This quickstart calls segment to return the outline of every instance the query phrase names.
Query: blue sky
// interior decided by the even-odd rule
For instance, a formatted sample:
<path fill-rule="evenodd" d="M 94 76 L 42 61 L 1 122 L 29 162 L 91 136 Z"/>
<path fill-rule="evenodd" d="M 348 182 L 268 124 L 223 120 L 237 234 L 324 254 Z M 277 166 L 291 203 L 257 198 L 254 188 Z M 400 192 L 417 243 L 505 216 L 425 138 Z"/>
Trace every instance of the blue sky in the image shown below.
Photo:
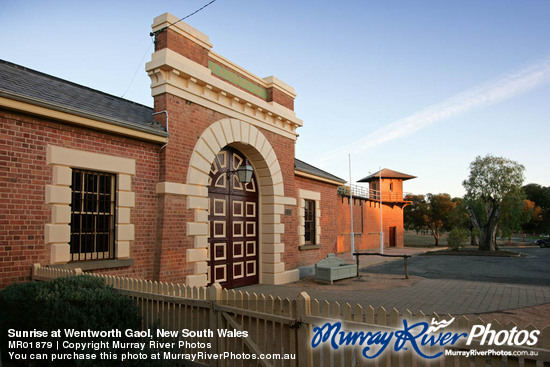
<path fill-rule="evenodd" d="M 210 37 L 213 50 L 261 77 L 274 75 L 296 89 L 295 112 L 304 122 L 296 148 L 297 157 L 348 180 L 348 154 L 351 154 L 353 182 L 383 167 L 419 176 L 405 184 L 405 190 L 416 193 L 447 192 L 454 196 L 462 196 L 464 192 L 461 183 L 468 175 L 468 165 L 478 155 L 494 154 L 508 157 L 525 165 L 526 183 L 535 182 L 549 187 L 550 78 L 550 1 L 353 1 L 349 2 L 307 1 L 243 1 L 218 0 L 186 21 Z M 206 0 L 140 2 L 136 1 L 0 1 L 0 20 L 4 32 L 0 40 L 0 58 L 115 95 L 127 98 L 151 106 L 150 81 L 143 69 L 153 49 L 149 34 L 153 18 L 167 11 L 181 18 L 206 4 Z"/>

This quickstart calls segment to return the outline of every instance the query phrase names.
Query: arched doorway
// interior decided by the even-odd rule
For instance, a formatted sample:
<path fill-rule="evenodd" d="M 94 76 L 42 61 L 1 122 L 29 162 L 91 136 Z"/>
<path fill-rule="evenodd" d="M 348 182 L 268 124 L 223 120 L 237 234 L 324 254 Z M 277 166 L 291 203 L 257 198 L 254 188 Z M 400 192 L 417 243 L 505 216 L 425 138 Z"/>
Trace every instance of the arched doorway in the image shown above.
<path fill-rule="evenodd" d="M 209 211 L 208 266 L 208 285 L 217 282 L 225 288 L 234 288 L 258 283 L 259 278 L 258 259 L 258 215 L 258 188 L 255 172 L 250 183 L 244 184 L 239 181 L 235 172 L 246 159 L 244 155 L 232 147 L 225 147 L 217 154 L 211 167 L 208 183 Z"/>

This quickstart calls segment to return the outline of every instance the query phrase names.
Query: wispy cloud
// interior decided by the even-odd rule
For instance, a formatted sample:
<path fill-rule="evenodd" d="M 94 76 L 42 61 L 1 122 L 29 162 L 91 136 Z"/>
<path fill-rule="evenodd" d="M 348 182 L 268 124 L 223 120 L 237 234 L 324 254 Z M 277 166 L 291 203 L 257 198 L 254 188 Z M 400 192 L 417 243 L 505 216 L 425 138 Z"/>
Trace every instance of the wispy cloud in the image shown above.
<path fill-rule="evenodd" d="M 389 141 L 409 135 L 427 126 L 440 121 L 463 114 L 472 110 L 485 106 L 498 103 L 529 91 L 550 81 L 550 57 L 547 58 L 510 73 L 501 77 L 481 84 L 428 107 L 411 115 L 388 124 L 368 134 L 362 138 L 341 147 L 328 152 L 319 157 L 317 164 L 322 164 L 328 161 L 339 158 L 351 152 L 357 153 Z"/>

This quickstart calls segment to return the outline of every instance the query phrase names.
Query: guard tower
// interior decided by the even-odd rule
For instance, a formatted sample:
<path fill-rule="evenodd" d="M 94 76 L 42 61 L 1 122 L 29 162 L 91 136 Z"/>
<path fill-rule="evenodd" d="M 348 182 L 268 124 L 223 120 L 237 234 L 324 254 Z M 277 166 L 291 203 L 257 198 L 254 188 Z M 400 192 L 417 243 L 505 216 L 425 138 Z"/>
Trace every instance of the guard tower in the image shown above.
<path fill-rule="evenodd" d="M 369 184 L 369 198 L 371 199 L 380 200 L 380 193 L 382 196 L 382 202 L 386 203 L 401 204 L 406 205 L 407 202 L 404 200 L 403 181 L 416 178 L 416 176 L 414 176 L 385 168 L 356 182 Z"/>
<path fill-rule="evenodd" d="M 383 243 L 384 247 L 404 247 L 403 208 L 411 202 L 405 199 L 407 194 L 403 192 L 403 182 L 417 177 L 385 168 L 356 182 L 369 184 L 369 188 L 353 185 L 339 187 L 338 192 L 340 199 L 338 209 L 338 215 L 339 220 L 338 227 L 339 233 L 337 243 L 338 253 L 345 253 L 351 250 L 350 231 L 350 205 L 353 205 L 354 241 L 355 250 L 375 249 L 380 246 L 380 240 L 381 214 L 382 216 L 382 226 L 384 234 Z"/>

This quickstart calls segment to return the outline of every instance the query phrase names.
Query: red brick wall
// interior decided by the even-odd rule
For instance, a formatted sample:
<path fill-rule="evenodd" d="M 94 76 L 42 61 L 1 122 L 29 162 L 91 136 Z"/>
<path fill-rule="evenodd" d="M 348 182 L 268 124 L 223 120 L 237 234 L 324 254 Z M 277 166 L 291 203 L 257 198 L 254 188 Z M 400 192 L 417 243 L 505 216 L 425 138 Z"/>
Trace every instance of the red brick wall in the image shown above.
<path fill-rule="evenodd" d="M 161 146 L 140 141 L 63 124 L 49 120 L 2 110 L 1 119 L 0 163 L 4 167 L 0 173 L 0 197 L 2 201 L 0 215 L 0 287 L 16 281 L 29 279 L 32 263 L 48 264 L 50 247 L 44 244 L 44 226 L 51 221 L 51 209 L 45 202 L 45 186 L 52 183 L 52 169 L 46 165 L 46 146 L 49 144 L 136 159 L 136 174 L 132 181 L 133 190 L 136 194 L 136 206 L 132 211 L 132 222 L 135 226 L 135 239 L 131 246 L 131 256 L 135 262 L 135 267 L 106 270 L 100 268 L 97 272 L 167 281 L 185 282 L 186 276 L 194 273 L 193 265 L 186 262 L 186 250 L 194 247 L 193 238 L 185 236 L 186 222 L 194 220 L 194 212 L 186 209 L 186 197 L 171 195 L 156 196 L 156 183 L 164 181 L 185 183 L 190 157 L 198 138 L 208 126 L 226 116 L 172 95 L 164 95 L 155 99 L 156 111 L 168 110 L 170 118 L 170 143 L 161 150 Z M 273 146 L 282 167 L 286 193 L 294 194 L 294 141 L 271 132 L 260 129 Z M 283 236 L 284 241 L 296 241 L 295 233 Z M 156 116 L 160 120 L 165 118 L 163 114 Z"/>
<path fill-rule="evenodd" d="M 172 29 L 168 28 L 155 35 L 155 51 L 157 51 L 168 48 L 191 60 L 196 62 L 208 68 L 208 50 L 185 37 L 182 36 Z"/>
<path fill-rule="evenodd" d="M 170 135 L 168 145 L 161 151 L 160 158 L 161 164 L 159 182 L 166 182 L 186 183 L 191 155 L 198 139 L 206 128 L 216 121 L 225 118 L 226 116 L 173 95 L 165 94 L 155 97 L 155 111 L 168 110 Z M 155 267 L 158 272 L 156 280 L 185 283 L 187 275 L 194 274 L 193 265 L 186 262 L 186 250 L 194 247 L 194 238 L 186 236 L 186 223 L 194 220 L 194 211 L 187 209 L 185 197 L 169 194 L 160 196 L 157 217 L 157 228 L 158 244 L 156 250 L 156 262 Z"/>
<path fill-rule="evenodd" d="M 170 143 L 161 153 L 160 160 L 161 164 L 160 181 L 185 183 L 191 155 L 198 139 L 206 128 L 227 116 L 172 95 L 165 94 L 155 97 L 155 111 L 168 110 L 170 122 Z M 159 220 L 157 224 L 157 232 L 161 239 L 157 248 L 160 273 L 159 280 L 183 280 L 192 270 L 189 266 L 185 266 L 185 250 L 194 247 L 193 238 L 186 236 L 184 223 L 188 220 L 193 220 L 194 212 L 186 209 L 184 200 L 181 201 L 167 194 L 159 204 Z M 295 142 L 290 139 L 260 128 L 260 130 L 270 143 L 279 161 L 281 168 L 286 196 L 294 196 L 296 192 L 294 177 L 294 156 Z M 168 48 L 208 68 L 208 51 L 202 47 L 192 43 L 172 30 L 169 29 L 156 35 L 156 50 Z M 285 224 L 285 232 L 281 237 L 281 241 L 286 244 L 292 243 L 297 244 L 297 213 L 295 209 L 290 216 L 281 215 L 281 222 Z M 293 100 L 279 92 L 271 93 L 270 99 L 275 101 L 288 108 L 293 109 Z M 256 85 L 256 83 L 235 70 L 223 65 L 222 66 Z M 297 256 L 291 256 L 293 264 L 286 269 L 293 269 L 298 261 Z"/>
<path fill-rule="evenodd" d="M 169 115 L 169 144 L 165 146 L 83 128 L 46 119 L 0 109 L 0 163 L 2 167 L 0 174 L 0 288 L 15 281 L 29 280 L 32 263 L 49 264 L 50 247 L 44 244 L 44 224 L 51 222 L 51 207 L 45 204 L 45 187 L 52 182 L 52 169 L 46 165 L 46 148 L 48 144 L 135 159 L 137 172 L 132 181 L 132 188 L 136 195 L 136 206 L 131 212 L 131 219 L 135 227 L 135 238 L 131 246 L 131 256 L 135 262 L 134 266 L 98 272 L 167 281 L 184 282 L 187 275 L 193 273 L 193 265 L 186 262 L 186 250 L 194 247 L 194 238 L 186 235 L 186 223 L 194 220 L 194 212 L 186 207 L 186 197 L 156 194 L 156 182 L 186 183 L 190 158 L 197 141 L 205 129 L 213 123 L 227 116 L 172 95 L 166 94 L 155 97 L 155 111 L 167 110 Z M 298 213 L 293 206 L 292 215 L 282 217 L 286 232 L 280 240 L 288 246 L 283 258 L 287 262 L 287 270 L 306 263 L 311 264 L 336 248 L 336 230 L 328 215 L 336 210 L 336 198 L 333 186 L 302 179 L 301 186 L 322 192 L 323 229 L 322 234 L 323 250 L 298 253 L 297 248 Z M 261 132 L 271 144 L 279 161 L 284 182 L 285 195 L 293 197 L 297 192 L 294 171 L 294 140 L 260 128 Z M 156 50 L 168 48 L 208 68 L 208 50 L 168 28 L 156 35 Z M 275 90 L 271 99 L 293 110 L 293 99 Z M 160 114 L 155 117 L 158 121 L 165 121 L 166 115 Z"/>
<path fill-rule="evenodd" d="M 297 184 L 295 180 L 294 169 L 295 146 L 295 142 L 289 139 L 273 133 L 270 133 L 266 136 L 270 142 L 278 158 L 284 183 L 284 193 L 286 197 L 296 197 Z M 285 244 L 285 252 L 281 257 L 282 261 L 286 263 L 286 257 L 289 252 L 296 251 L 295 246 L 290 244 L 298 244 L 298 215 L 296 206 L 288 206 L 284 209 L 291 209 L 291 215 L 282 214 L 280 218 L 284 226 L 285 233 L 281 237 L 281 242 Z M 295 266 L 285 263 L 285 270 L 295 269 Z"/>
<path fill-rule="evenodd" d="M 378 202 L 358 198 L 354 198 L 354 205 L 353 209 L 354 221 L 354 231 L 355 235 L 354 242 L 355 250 L 358 251 L 366 249 L 379 249 L 380 245 L 380 238 L 378 234 L 380 231 L 380 211 Z M 350 210 L 349 197 L 338 196 L 338 253 L 350 252 L 351 246 Z M 399 205 L 383 204 L 383 214 L 384 246 L 389 246 L 389 227 L 396 227 L 396 247 L 403 247 L 403 210 Z"/>
<path fill-rule="evenodd" d="M 136 195 L 135 207 L 131 212 L 131 220 L 135 225 L 135 239 L 131 245 L 131 256 L 135 262 L 135 267 L 112 270 L 108 273 L 144 278 L 153 278 L 153 256 L 155 244 L 156 230 L 155 216 L 157 211 L 157 199 L 155 185 L 158 180 L 158 145 L 111 134 L 63 124 L 47 119 L 0 109 L 0 288 L 12 283 L 30 279 L 32 263 L 49 264 L 50 247 L 44 244 L 44 234 L 45 224 L 51 222 L 51 207 L 45 204 L 45 195 L 46 185 L 52 184 L 52 168 L 46 165 L 46 148 L 47 144 L 135 159 L 136 163 L 136 174 L 132 180 L 132 188 Z"/>
<path fill-rule="evenodd" d="M 321 231 L 320 242 L 321 248 L 317 249 L 299 250 L 298 233 L 299 222 L 298 215 L 299 201 L 297 207 L 292 207 L 293 217 L 285 222 L 285 252 L 282 257 L 285 264 L 286 270 L 294 269 L 297 267 L 312 265 L 324 258 L 330 253 L 336 253 L 336 244 L 338 232 L 336 212 L 338 207 L 336 191 L 337 186 L 299 176 L 295 176 L 295 183 L 296 187 L 295 196 L 299 200 L 299 189 L 310 190 L 321 194 L 320 206 L 321 214 L 320 221 Z"/>
<path fill-rule="evenodd" d="M 294 110 L 294 99 L 286 94 L 275 88 L 268 88 L 267 91 L 267 100 L 268 102 L 273 101 L 291 110 Z"/>
<path fill-rule="evenodd" d="M 229 117 L 220 113 L 173 95 L 167 94 L 155 97 L 155 111 L 168 110 L 170 124 L 169 129 L 170 134 L 169 143 L 161 152 L 161 162 L 165 163 L 160 172 L 160 181 L 186 183 L 190 159 L 197 141 L 205 130 L 216 121 Z M 279 161 L 285 183 L 285 192 L 294 193 L 294 156 L 295 142 L 291 139 L 261 128 L 258 128 L 271 144 Z"/>
<path fill-rule="evenodd" d="M 160 159 L 162 163 L 160 171 L 160 181 L 186 183 L 189 166 L 189 161 L 197 141 L 205 130 L 212 124 L 228 116 L 170 94 L 155 97 L 155 111 L 168 110 L 170 124 L 169 129 L 170 134 L 169 143 L 161 152 Z M 193 273 L 192 265 L 185 265 L 186 250 L 194 247 L 193 238 L 185 235 L 185 221 L 194 221 L 194 210 L 186 210 L 185 199 L 178 199 L 172 195 L 165 195 L 159 207 L 159 220 L 157 226 L 157 230 L 162 239 L 157 249 L 159 258 L 159 280 L 166 281 L 185 281 L 186 276 Z M 274 149 L 280 164 L 284 182 L 285 195 L 293 196 L 295 192 L 294 177 L 294 154 L 295 144 L 293 140 L 263 129 L 259 129 Z M 294 216 L 288 217 L 283 216 L 282 222 L 286 224 L 284 228 L 298 228 L 293 223 L 297 220 Z M 297 232 L 284 234 L 281 240 L 285 242 L 297 242 Z"/>
<path fill-rule="evenodd" d="M 383 177 L 382 182 L 382 192 L 389 193 L 392 195 L 401 196 L 402 198 L 403 190 L 403 180 L 399 179 L 384 179 Z M 393 184 L 393 190 L 390 190 L 390 185 Z"/>
<path fill-rule="evenodd" d="M 186 209 L 186 197 L 175 195 L 160 195 L 159 200 L 157 219 L 157 245 L 155 253 L 155 261 L 154 268 L 155 280 L 181 283 L 185 283 L 187 275 L 190 275 L 194 273 L 192 265 L 187 263 L 186 258 L 186 250 L 194 246 L 192 238 L 186 236 L 186 222 L 195 220 L 192 211 Z"/>

